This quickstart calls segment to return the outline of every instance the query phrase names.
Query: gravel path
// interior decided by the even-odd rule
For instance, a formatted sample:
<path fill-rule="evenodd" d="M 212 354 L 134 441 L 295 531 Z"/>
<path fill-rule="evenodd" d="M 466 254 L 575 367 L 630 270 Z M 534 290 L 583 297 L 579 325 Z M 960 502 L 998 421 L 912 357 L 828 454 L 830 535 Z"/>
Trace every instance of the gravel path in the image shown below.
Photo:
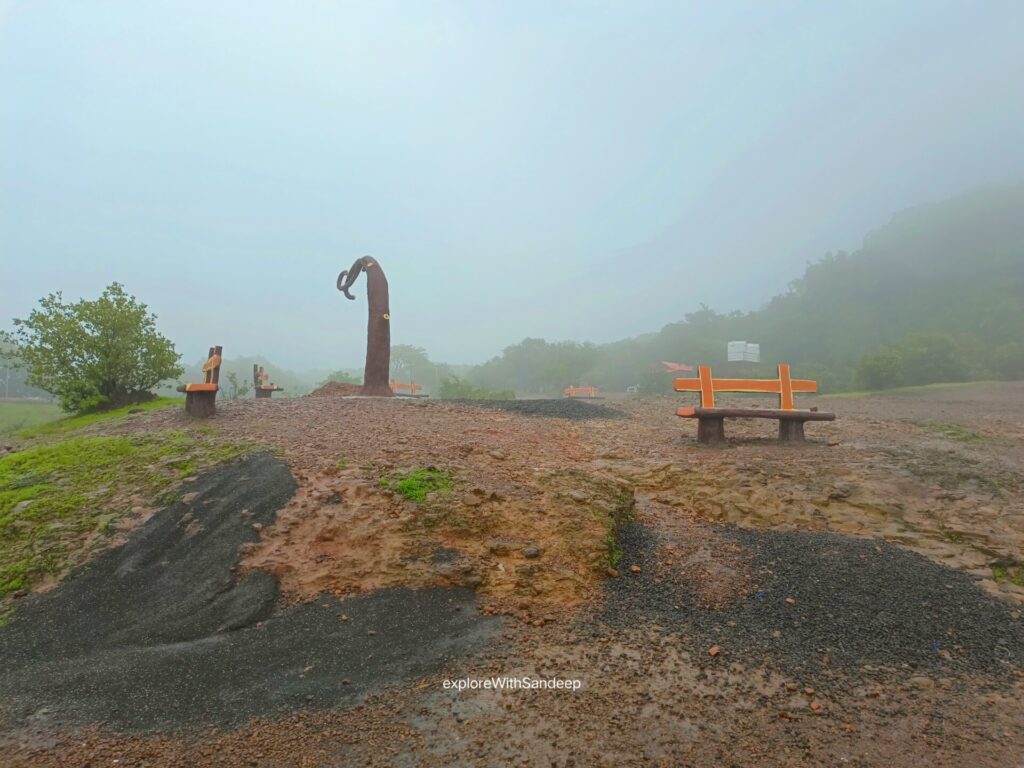
<path fill-rule="evenodd" d="M 622 419 L 627 417 L 622 411 L 601 404 L 585 402 L 570 398 L 554 399 L 506 400 L 457 400 L 443 401 L 447 404 L 492 410 L 499 410 L 523 416 L 565 419 L 571 421 L 584 421 L 598 419 Z"/>
<path fill-rule="evenodd" d="M 713 609 L 702 607 L 691 578 L 682 577 L 659 565 L 659 534 L 635 522 L 621 528 L 622 563 L 641 569 L 606 582 L 607 598 L 602 618 L 612 627 L 627 627 L 643 621 L 687 637 L 687 645 L 697 654 L 717 646 L 724 661 L 740 658 L 747 664 L 760 664 L 825 685 L 836 680 L 836 673 L 861 676 L 878 672 L 924 675 L 986 674 L 1009 681 L 1011 671 L 1024 665 L 1024 624 L 1019 611 L 980 590 L 972 578 L 887 543 L 827 533 L 789 532 L 760 532 L 727 528 L 721 534 L 739 543 L 752 580 L 748 591 Z"/>

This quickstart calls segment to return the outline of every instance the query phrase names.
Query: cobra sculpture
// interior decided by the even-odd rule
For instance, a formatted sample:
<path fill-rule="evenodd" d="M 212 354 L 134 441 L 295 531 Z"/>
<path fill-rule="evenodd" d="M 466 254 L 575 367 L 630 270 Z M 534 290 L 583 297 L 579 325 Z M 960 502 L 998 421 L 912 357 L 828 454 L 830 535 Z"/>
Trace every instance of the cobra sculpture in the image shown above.
<path fill-rule="evenodd" d="M 388 283 L 380 264 L 369 255 L 356 260 L 350 269 L 340 272 L 337 281 L 337 288 L 350 300 L 356 299 L 349 291 L 361 272 L 366 272 L 369 319 L 368 323 L 367 348 L 362 394 L 373 396 L 394 396 L 389 384 L 390 344 L 390 321 Z"/>

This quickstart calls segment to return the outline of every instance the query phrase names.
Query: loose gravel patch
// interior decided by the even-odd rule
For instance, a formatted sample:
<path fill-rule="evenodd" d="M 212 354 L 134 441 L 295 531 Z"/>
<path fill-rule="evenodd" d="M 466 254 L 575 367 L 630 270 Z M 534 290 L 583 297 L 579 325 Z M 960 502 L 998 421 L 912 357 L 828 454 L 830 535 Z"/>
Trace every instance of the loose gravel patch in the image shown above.
<path fill-rule="evenodd" d="M 614 626 L 630 626 L 643 621 L 682 635 L 695 652 L 707 659 L 707 650 L 718 645 L 720 660 L 773 667 L 787 674 L 823 678 L 837 672 L 863 674 L 881 670 L 935 675 L 972 674 L 999 676 L 1024 666 L 1024 627 L 1019 610 L 983 592 L 967 575 L 881 541 L 826 533 L 755 531 L 722 527 L 722 532 L 746 549 L 752 584 L 750 593 L 739 596 L 718 610 L 701 607 L 688 580 L 667 578 L 657 561 L 658 534 L 634 522 L 620 528 L 623 576 L 607 581 L 603 620 Z M 640 573 L 629 571 L 636 564 Z"/>
<path fill-rule="evenodd" d="M 575 421 L 582 421 L 598 419 L 623 419 L 628 417 L 622 411 L 600 404 L 587 403 L 571 398 L 559 399 L 513 400 L 449 400 L 444 403 L 494 410 L 500 410 L 524 416 L 565 419 Z"/>
<path fill-rule="evenodd" d="M 253 717 L 282 715 L 300 709 L 317 710 L 354 702 L 367 692 L 410 677 L 430 673 L 482 646 L 499 626 L 498 620 L 478 616 L 472 591 L 461 589 L 386 589 L 343 601 L 327 595 L 309 603 L 278 609 L 278 580 L 258 570 L 239 578 L 234 573 L 240 545 L 257 540 L 256 526 L 273 524 L 276 512 L 295 492 L 295 482 L 283 461 L 260 454 L 209 472 L 185 487 L 183 499 L 155 515 L 121 546 L 104 553 L 49 593 L 24 600 L 0 635 L 0 691 L 0 729 L 40 718 L 64 725 L 97 722 L 128 731 L 173 730 L 191 726 L 235 724 Z"/>

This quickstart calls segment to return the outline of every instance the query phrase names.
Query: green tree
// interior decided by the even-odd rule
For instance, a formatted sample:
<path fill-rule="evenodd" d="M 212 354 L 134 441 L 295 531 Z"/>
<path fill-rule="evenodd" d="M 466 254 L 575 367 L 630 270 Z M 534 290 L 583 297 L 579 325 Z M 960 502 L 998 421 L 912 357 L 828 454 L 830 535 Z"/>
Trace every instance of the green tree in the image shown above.
<path fill-rule="evenodd" d="M 898 347 L 903 363 L 905 384 L 923 384 L 964 381 L 969 377 L 969 371 L 953 340 L 949 336 L 938 334 L 913 334 L 906 337 Z"/>
<path fill-rule="evenodd" d="M 121 284 L 114 282 L 97 299 L 66 303 L 59 291 L 40 300 L 40 306 L 25 319 L 14 319 L 15 332 L 3 335 L 15 344 L 18 363 L 27 371 L 27 382 L 56 396 L 64 410 L 78 413 L 145 401 L 154 397 L 151 391 L 161 382 L 179 376 L 183 370 L 178 364 L 179 356 L 171 342 L 155 330 L 156 318 L 147 307 L 125 292 Z"/>
<path fill-rule="evenodd" d="M 236 372 L 231 371 L 226 374 L 227 386 L 222 387 L 221 391 L 225 400 L 235 400 L 245 397 L 252 389 L 252 383 L 244 379 L 240 381 Z"/>
<path fill-rule="evenodd" d="M 320 382 L 320 385 L 330 382 L 346 383 L 360 385 L 362 384 L 362 378 L 352 374 L 344 370 L 339 370 L 330 374 L 324 382 Z"/>
<path fill-rule="evenodd" d="M 492 390 L 474 387 L 469 383 L 453 376 L 441 382 L 439 390 L 439 397 L 446 400 L 457 399 L 484 400 L 512 400 L 516 399 L 514 391 L 510 390 Z"/>
<path fill-rule="evenodd" d="M 904 382 L 904 375 L 903 360 L 895 349 L 885 348 L 877 352 L 863 356 L 857 369 L 856 378 L 860 385 L 869 390 L 883 389 L 899 386 Z"/>

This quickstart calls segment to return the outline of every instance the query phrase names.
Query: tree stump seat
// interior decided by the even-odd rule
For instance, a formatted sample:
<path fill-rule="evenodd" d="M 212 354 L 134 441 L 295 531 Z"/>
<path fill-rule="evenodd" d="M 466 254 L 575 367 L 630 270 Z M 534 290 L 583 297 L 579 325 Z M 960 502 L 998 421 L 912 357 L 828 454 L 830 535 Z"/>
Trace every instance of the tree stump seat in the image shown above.
<path fill-rule="evenodd" d="M 222 360 L 222 346 L 209 347 L 208 359 L 201 368 L 205 380 L 201 383 L 190 383 L 178 385 L 177 391 L 186 393 L 185 409 L 188 414 L 195 418 L 208 418 L 215 415 L 215 407 L 216 395 L 219 388 L 219 372 Z"/>
<path fill-rule="evenodd" d="M 255 398 L 259 399 L 266 398 L 270 398 L 274 392 L 283 392 L 284 388 L 278 386 L 272 382 L 266 383 L 269 377 L 262 366 L 253 365 L 253 382 Z"/>

